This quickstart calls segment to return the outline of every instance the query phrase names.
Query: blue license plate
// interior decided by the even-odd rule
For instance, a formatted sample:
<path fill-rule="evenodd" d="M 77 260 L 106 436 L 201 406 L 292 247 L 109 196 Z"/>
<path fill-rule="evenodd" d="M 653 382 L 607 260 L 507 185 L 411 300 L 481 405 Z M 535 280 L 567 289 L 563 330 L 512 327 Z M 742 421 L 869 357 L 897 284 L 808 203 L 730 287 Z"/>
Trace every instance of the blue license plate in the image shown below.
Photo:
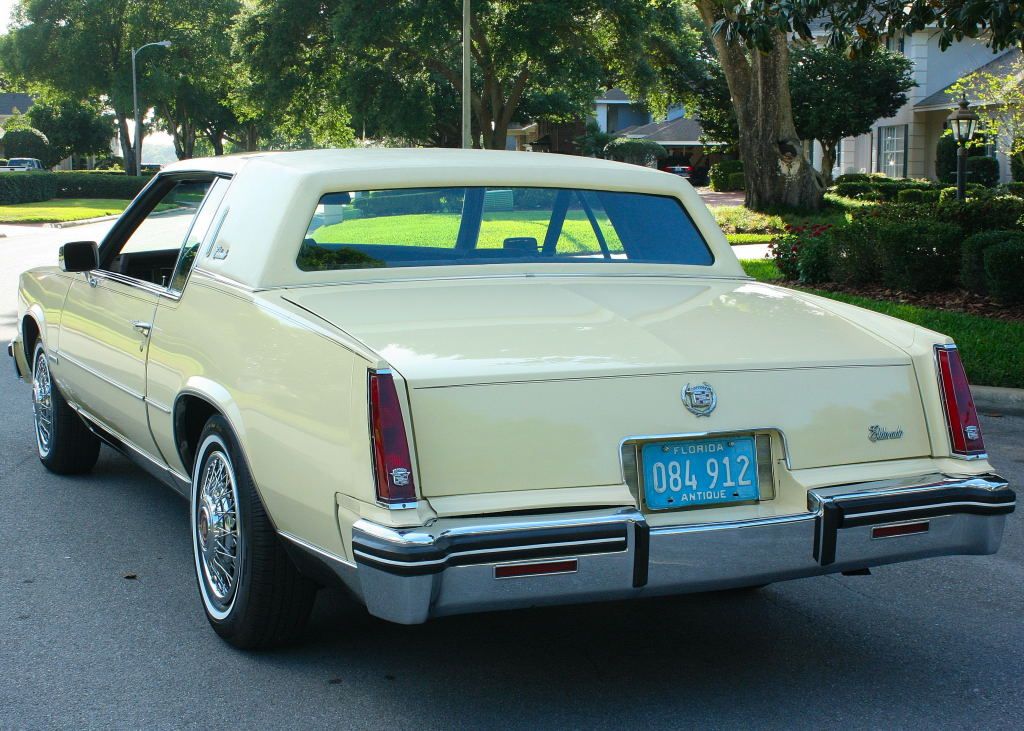
<path fill-rule="evenodd" d="M 750 501 L 756 501 L 759 496 L 755 443 L 753 436 L 738 436 L 648 443 L 643 445 L 641 454 L 645 500 L 649 510 L 662 510 L 704 505 Z"/>

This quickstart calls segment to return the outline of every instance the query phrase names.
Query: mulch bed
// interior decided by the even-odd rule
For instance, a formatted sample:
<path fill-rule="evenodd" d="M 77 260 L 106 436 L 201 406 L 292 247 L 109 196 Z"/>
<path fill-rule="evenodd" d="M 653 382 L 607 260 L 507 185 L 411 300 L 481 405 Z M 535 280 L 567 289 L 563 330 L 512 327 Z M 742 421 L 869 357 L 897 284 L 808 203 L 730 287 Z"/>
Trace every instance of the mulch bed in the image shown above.
<path fill-rule="evenodd" d="M 999 303 L 988 297 L 962 290 L 917 294 L 895 290 L 880 286 L 864 286 L 858 287 L 833 283 L 817 284 L 810 288 L 918 306 L 938 310 L 964 313 L 1002 320 L 1024 322 L 1024 305 L 1008 305 Z"/>

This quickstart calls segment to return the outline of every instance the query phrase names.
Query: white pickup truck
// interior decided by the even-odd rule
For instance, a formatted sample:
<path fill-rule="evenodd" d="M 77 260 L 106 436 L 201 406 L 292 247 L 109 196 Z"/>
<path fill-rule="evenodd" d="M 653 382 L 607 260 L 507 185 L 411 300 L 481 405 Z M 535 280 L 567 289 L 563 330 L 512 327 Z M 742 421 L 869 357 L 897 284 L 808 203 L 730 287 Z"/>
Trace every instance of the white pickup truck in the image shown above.
<path fill-rule="evenodd" d="M 6 166 L 0 166 L 0 173 L 13 172 L 45 171 L 46 169 L 39 159 L 22 157 L 20 158 L 10 158 Z"/>

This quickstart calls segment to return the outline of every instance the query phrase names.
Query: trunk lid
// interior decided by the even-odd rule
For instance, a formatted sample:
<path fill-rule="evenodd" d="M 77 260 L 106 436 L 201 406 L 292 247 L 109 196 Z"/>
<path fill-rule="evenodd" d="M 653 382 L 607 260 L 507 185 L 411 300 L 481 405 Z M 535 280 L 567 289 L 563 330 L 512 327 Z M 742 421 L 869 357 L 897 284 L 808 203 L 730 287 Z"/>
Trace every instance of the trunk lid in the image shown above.
<path fill-rule="evenodd" d="M 794 292 L 733 278 L 545 277 L 403 281 L 288 290 L 284 298 L 353 335 L 382 356 L 407 380 L 422 494 L 434 496 L 622 483 L 619 444 L 635 436 L 776 429 L 785 437 L 790 469 L 922 456 L 931 453 L 920 396 L 910 357 L 896 345 Z M 711 416 L 699 417 L 684 408 L 680 394 L 685 385 L 706 382 L 714 387 L 719 403 Z M 873 442 L 867 438 L 872 425 L 904 431 L 902 439 Z"/>

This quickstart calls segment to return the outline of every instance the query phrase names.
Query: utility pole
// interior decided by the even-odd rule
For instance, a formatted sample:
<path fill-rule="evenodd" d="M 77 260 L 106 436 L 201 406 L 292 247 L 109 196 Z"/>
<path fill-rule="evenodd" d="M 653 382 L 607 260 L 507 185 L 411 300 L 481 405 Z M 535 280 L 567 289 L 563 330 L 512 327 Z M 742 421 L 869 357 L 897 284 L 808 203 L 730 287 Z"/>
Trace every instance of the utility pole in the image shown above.
<path fill-rule="evenodd" d="M 462 110 L 462 147 L 468 149 L 472 147 L 471 118 L 471 0 L 463 0 L 463 28 L 462 32 L 463 48 Z"/>

